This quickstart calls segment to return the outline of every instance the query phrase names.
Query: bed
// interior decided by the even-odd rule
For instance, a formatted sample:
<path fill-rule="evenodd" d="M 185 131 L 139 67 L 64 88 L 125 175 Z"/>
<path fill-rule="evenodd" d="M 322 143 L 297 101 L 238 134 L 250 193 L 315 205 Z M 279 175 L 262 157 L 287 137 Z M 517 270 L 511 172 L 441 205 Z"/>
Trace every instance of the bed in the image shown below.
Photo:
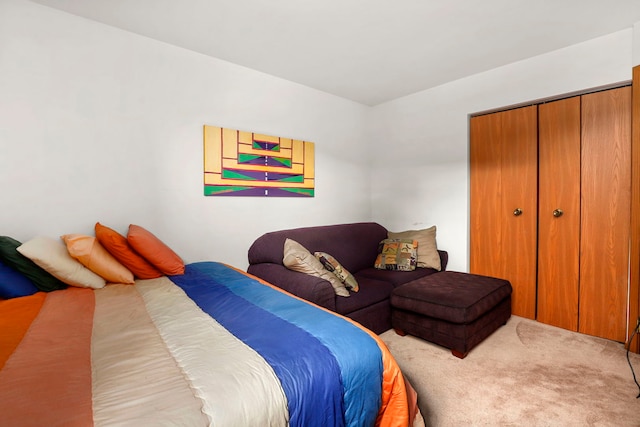
<path fill-rule="evenodd" d="M 3 426 L 109 426 L 114 425 L 213 426 L 361 426 L 422 425 L 422 418 L 416 405 L 417 397 L 383 342 L 374 334 L 349 320 L 298 299 L 233 267 L 215 262 L 187 263 L 184 274 L 136 281 L 134 285 L 110 284 L 101 289 L 70 288 L 0 301 L 0 412 Z"/>

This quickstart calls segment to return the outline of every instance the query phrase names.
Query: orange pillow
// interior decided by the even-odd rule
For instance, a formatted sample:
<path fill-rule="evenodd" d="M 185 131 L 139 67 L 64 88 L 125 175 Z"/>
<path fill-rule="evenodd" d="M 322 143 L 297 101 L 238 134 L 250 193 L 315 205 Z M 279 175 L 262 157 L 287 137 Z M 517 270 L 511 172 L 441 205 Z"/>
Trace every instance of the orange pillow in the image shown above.
<path fill-rule="evenodd" d="M 98 222 L 95 226 L 95 233 L 98 240 L 109 253 L 133 273 L 136 278 L 143 279 L 150 279 L 160 277 L 164 274 L 161 272 L 136 252 L 128 243 L 126 238 L 111 228 L 104 226 Z"/>
<path fill-rule="evenodd" d="M 131 224 L 128 229 L 127 240 L 131 247 L 164 274 L 169 275 L 175 275 L 184 274 L 185 267 L 183 261 L 176 253 L 149 231 L 137 225 Z"/>
<path fill-rule="evenodd" d="M 134 284 L 134 274 L 118 261 L 99 243 L 95 237 L 81 234 L 66 234 L 61 237 L 65 244 L 70 255 L 92 271 L 105 279 L 108 283 L 115 283 Z"/>

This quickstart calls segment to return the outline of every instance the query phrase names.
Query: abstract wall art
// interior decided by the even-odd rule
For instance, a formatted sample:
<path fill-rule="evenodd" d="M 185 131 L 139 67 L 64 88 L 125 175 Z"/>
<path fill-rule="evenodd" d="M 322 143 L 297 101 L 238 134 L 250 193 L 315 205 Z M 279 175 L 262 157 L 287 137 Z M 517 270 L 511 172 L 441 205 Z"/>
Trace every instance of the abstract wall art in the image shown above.
<path fill-rule="evenodd" d="M 311 142 L 205 125 L 204 130 L 204 196 L 250 196 L 273 197 L 313 197 L 315 185 L 314 156 L 314 143 Z"/>

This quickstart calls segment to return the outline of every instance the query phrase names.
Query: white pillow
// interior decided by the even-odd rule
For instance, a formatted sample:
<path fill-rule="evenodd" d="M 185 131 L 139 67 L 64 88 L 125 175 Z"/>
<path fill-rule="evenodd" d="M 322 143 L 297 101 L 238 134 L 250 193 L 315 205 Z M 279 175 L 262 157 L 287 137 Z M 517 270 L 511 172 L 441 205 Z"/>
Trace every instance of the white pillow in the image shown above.
<path fill-rule="evenodd" d="M 318 259 L 299 243 L 291 239 L 286 238 L 284 245 L 284 249 L 283 264 L 288 268 L 292 270 L 308 274 L 329 281 L 333 287 L 336 295 L 347 297 L 350 295 L 344 284 L 338 278 L 335 274 L 327 270 Z"/>
<path fill-rule="evenodd" d="M 16 250 L 55 277 L 67 284 L 72 286 L 90 288 L 96 289 L 103 288 L 106 284 L 105 280 L 85 267 L 78 261 L 71 257 L 65 245 L 62 241 L 43 236 L 38 236 L 24 243 Z"/>

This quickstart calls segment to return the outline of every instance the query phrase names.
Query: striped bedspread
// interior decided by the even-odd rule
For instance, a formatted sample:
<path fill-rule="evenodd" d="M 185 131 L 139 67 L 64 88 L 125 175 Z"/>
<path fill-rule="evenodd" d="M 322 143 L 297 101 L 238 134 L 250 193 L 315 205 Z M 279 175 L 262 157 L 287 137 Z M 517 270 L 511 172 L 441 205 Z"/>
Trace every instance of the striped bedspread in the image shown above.
<path fill-rule="evenodd" d="M 0 302 L 0 424 L 10 426 L 208 426 L 338 426 L 409 425 L 422 419 L 416 408 L 416 396 L 383 343 L 376 336 L 352 322 L 300 300 L 229 266 L 213 262 L 188 264 L 184 275 L 137 281 L 135 285 L 111 285 L 99 290 L 73 288 Z"/>

